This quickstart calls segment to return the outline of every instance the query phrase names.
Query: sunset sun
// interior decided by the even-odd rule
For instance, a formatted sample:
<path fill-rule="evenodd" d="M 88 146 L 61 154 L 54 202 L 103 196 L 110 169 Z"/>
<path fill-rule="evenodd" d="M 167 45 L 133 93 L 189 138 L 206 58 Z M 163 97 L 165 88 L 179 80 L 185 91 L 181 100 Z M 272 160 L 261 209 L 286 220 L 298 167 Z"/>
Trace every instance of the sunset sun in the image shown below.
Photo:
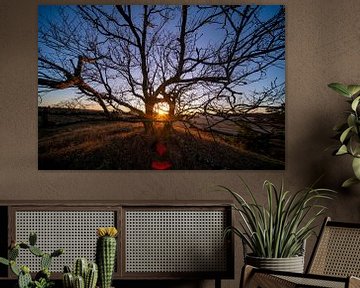
<path fill-rule="evenodd" d="M 167 117 L 169 112 L 169 105 L 166 103 L 159 103 L 155 105 L 154 110 L 156 114 L 157 118 L 161 118 L 162 119 Z"/>

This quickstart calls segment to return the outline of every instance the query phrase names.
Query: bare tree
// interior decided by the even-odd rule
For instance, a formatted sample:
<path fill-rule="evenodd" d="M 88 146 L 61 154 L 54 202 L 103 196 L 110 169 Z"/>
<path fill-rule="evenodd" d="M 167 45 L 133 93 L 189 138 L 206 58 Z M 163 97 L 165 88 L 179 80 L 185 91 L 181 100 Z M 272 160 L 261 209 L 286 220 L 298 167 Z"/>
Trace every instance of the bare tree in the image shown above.
<path fill-rule="evenodd" d="M 80 99 L 75 98 L 74 99 L 61 101 L 53 106 L 57 108 L 73 109 L 86 109 L 87 107 L 88 106 L 79 100 Z"/>
<path fill-rule="evenodd" d="M 169 108 L 169 121 L 189 119 L 198 113 L 209 114 L 246 113 L 262 106 L 281 105 L 283 101 L 283 94 L 275 93 L 281 85 L 274 82 L 262 91 L 255 91 L 250 95 L 246 88 L 265 79 L 270 67 L 282 65 L 285 51 L 284 10 L 283 6 L 269 15 L 263 12 L 262 6 L 249 5 L 243 6 L 194 6 L 119 5 L 115 6 L 65 6 L 56 20 L 45 24 L 39 29 L 39 65 L 38 82 L 41 92 L 50 89 L 63 89 L 74 87 L 89 100 L 97 102 L 108 116 L 111 109 L 132 113 L 143 123 L 146 130 L 151 131 L 156 105 L 166 103 Z"/>

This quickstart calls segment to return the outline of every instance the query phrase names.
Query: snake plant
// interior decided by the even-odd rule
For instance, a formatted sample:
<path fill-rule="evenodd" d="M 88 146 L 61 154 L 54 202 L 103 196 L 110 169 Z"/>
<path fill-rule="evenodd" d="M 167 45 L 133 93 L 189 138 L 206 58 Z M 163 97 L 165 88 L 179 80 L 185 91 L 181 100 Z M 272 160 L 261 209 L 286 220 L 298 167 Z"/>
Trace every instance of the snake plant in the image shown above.
<path fill-rule="evenodd" d="M 260 204 L 247 184 L 242 180 L 246 192 L 252 201 L 248 201 L 238 193 L 224 186 L 219 186 L 223 189 L 229 192 L 234 198 L 236 203 L 232 206 L 240 215 L 239 227 L 232 226 L 226 229 L 226 234 L 232 232 L 243 240 L 244 245 L 247 245 L 251 251 L 253 256 L 271 258 L 285 258 L 297 256 L 302 254 L 303 245 L 306 239 L 313 233 L 316 226 L 316 219 L 325 212 L 326 207 L 318 204 L 318 200 L 327 199 L 331 199 L 334 191 L 327 189 L 322 189 L 306 188 L 294 193 L 285 190 L 283 185 L 278 189 L 274 184 L 267 180 L 263 183 L 267 194 L 267 201 L 266 205 Z"/>
<path fill-rule="evenodd" d="M 352 165 L 354 176 L 346 180 L 342 185 L 343 187 L 347 187 L 355 184 L 360 183 L 360 109 L 359 105 L 360 99 L 360 85 L 346 85 L 338 83 L 332 83 L 327 86 L 346 98 L 351 107 L 347 114 L 348 114 L 346 122 L 333 128 L 339 135 L 340 147 L 333 153 L 336 155 L 344 155 L 349 154 L 352 158 Z"/>

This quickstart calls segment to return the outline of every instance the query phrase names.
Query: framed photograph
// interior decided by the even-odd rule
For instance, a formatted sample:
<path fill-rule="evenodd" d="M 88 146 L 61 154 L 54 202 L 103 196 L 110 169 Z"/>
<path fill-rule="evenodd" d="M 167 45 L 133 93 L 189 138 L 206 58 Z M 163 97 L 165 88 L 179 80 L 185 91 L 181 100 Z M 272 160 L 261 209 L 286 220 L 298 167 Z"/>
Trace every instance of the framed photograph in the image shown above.
<path fill-rule="evenodd" d="M 38 168 L 42 170 L 168 170 L 269 170 L 285 168 L 285 9 L 282 5 L 62 5 L 38 5 Z"/>

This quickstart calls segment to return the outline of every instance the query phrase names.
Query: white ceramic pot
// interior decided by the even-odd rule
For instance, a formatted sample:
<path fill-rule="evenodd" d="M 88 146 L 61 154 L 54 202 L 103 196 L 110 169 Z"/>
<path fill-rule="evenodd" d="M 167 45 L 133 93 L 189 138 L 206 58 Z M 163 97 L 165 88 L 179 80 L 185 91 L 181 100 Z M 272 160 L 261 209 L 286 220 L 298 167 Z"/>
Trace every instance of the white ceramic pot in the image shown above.
<path fill-rule="evenodd" d="M 252 266 L 264 269 L 266 269 L 278 271 L 282 271 L 302 273 L 304 272 L 304 256 L 298 256 L 286 258 L 271 258 L 255 257 L 250 255 L 246 255 L 245 259 L 245 263 Z"/>

